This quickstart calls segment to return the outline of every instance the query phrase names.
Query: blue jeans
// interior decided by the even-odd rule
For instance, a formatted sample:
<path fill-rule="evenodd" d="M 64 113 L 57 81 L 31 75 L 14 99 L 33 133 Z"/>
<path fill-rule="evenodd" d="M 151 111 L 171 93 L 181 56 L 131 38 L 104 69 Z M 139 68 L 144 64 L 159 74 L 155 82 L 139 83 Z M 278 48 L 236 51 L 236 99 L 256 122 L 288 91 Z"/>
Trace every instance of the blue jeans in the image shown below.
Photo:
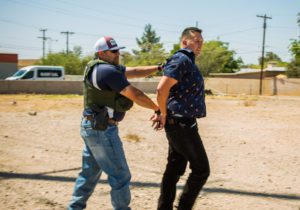
<path fill-rule="evenodd" d="M 114 210 L 130 210 L 129 204 L 131 199 L 131 196 L 129 187 L 131 176 L 126 160 L 121 140 L 118 135 L 118 126 L 110 126 L 104 131 L 95 130 L 91 128 L 90 121 L 83 119 L 81 123 L 81 135 L 85 143 L 83 151 L 82 168 L 81 172 L 80 172 L 75 184 L 73 196 L 68 208 L 70 210 L 77 210 L 86 208 L 86 203 L 98 182 L 103 170 L 108 176 L 108 182 L 111 187 L 111 200 Z"/>

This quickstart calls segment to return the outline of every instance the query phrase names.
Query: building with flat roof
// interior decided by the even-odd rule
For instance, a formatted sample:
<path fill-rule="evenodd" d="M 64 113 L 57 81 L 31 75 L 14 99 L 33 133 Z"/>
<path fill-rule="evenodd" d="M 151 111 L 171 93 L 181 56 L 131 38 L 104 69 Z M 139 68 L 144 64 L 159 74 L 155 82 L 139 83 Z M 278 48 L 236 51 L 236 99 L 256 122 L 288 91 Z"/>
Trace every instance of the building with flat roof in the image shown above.
<path fill-rule="evenodd" d="M 255 79 L 260 79 L 260 75 L 261 71 L 260 69 L 253 69 L 247 68 L 243 69 L 242 67 L 239 72 L 231 73 L 210 73 L 209 75 L 210 77 L 225 78 L 236 78 Z M 278 64 L 274 62 L 270 62 L 269 64 L 268 62 L 267 68 L 263 69 L 263 77 L 276 77 L 276 76 L 281 74 L 285 74 L 286 70 L 286 68 L 284 67 L 279 67 L 275 65 Z"/>

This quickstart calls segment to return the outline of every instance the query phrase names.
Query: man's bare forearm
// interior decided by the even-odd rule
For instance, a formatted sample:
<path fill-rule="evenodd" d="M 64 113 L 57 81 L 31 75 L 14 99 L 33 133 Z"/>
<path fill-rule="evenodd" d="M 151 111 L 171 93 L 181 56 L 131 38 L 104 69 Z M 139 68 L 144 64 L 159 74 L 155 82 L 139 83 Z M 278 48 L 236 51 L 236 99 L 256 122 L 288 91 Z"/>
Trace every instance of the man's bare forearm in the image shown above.
<path fill-rule="evenodd" d="M 169 93 L 170 92 L 159 89 L 157 89 L 157 102 L 161 112 L 161 115 L 166 116 L 167 114 L 167 99 L 169 95 Z"/>
<path fill-rule="evenodd" d="M 133 101 L 139 105 L 145 108 L 156 110 L 158 110 L 159 109 L 157 105 L 146 95 L 140 90 L 136 88 L 131 85 L 129 85 L 123 89 L 120 93 Z"/>
<path fill-rule="evenodd" d="M 157 71 L 158 71 L 159 67 L 159 66 L 154 65 L 156 66 L 144 66 L 130 67 L 126 67 L 126 71 L 125 73 L 127 78 L 135 78 L 144 77 L 148 76 Z"/>
<path fill-rule="evenodd" d="M 134 101 L 134 102 L 143 107 L 154 110 L 158 110 L 159 108 L 151 99 L 142 92 L 140 91 Z"/>

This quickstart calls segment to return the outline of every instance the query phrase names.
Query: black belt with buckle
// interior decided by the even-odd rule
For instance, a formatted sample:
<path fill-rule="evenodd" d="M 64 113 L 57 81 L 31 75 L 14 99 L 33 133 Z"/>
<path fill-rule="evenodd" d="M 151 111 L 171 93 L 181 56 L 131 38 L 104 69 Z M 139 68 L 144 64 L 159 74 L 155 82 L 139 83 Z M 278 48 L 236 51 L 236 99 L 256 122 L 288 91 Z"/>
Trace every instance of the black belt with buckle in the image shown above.
<path fill-rule="evenodd" d="M 114 120 L 113 118 L 109 118 L 108 120 L 108 124 L 111 125 L 118 125 L 118 121 Z M 93 120 L 93 116 L 91 115 L 87 115 L 83 117 L 86 118 L 84 119 L 91 121 Z"/>

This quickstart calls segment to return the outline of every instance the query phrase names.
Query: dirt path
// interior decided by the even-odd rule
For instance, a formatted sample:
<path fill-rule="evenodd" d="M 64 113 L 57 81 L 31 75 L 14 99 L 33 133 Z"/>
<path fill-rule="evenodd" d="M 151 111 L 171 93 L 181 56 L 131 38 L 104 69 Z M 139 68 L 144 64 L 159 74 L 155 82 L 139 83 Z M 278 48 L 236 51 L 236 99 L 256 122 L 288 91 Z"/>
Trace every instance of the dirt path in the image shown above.
<path fill-rule="evenodd" d="M 300 210 L 300 97 L 207 97 L 208 116 L 198 121 L 201 135 L 207 150 L 211 165 L 211 176 L 199 198 L 195 210 L 204 209 L 208 210 L 279 209 Z M 41 210 L 64 209 L 71 198 L 75 179 L 80 169 L 82 141 L 79 135 L 79 123 L 82 110 L 82 96 L 8 95 L 0 95 L 0 209 Z M 132 174 L 132 210 L 156 210 L 156 204 L 159 193 L 159 186 L 166 161 L 167 143 L 163 132 L 156 132 L 151 129 L 149 119 L 152 112 L 135 105 L 119 126 L 127 158 Z M 100 182 L 89 201 L 87 209 L 111 209 L 109 190 L 104 173 Z M 179 194 L 189 169 L 178 185 Z"/>

